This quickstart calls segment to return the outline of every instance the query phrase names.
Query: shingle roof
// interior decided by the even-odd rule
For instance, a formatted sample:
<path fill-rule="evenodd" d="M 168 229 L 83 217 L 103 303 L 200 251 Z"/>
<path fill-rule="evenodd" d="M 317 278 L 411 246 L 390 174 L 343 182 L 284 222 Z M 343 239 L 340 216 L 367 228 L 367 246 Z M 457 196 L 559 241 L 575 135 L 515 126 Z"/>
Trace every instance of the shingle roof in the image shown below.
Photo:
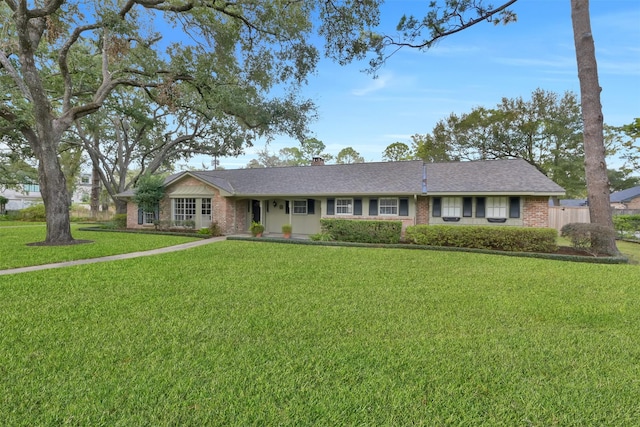
<path fill-rule="evenodd" d="M 630 188 L 612 193 L 611 192 L 610 199 L 611 202 L 619 203 L 623 203 L 628 202 L 637 197 L 640 197 L 640 186 Z"/>
<path fill-rule="evenodd" d="M 191 174 L 199 178 L 235 195 L 275 196 L 282 195 L 317 195 L 398 194 L 422 194 L 422 185 L 423 163 L 419 161 L 408 161 L 406 162 L 382 162 L 335 165 L 264 168 L 192 172 Z"/>
<path fill-rule="evenodd" d="M 409 195 L 429 193 L 448 194 L 463 193 L 467 194 L 496 193 L 558 195 L 564 194 L 564 190 L 524 160 L 493 160 L 489 161 L 435 163 L 425 164 L 421 161 L 377 162 L 340 165 L 307 166 L 183 172 L 169 176 L 164 184 L 176 182 L 186 175 L 190 175 L 236 196 L 272 197 L 277 196 L 329 196 L 352 195 Z M 132 196 L 133 192 L 129 191 L 118 195 L 122 197 Z M 424 179 L 426 171 L 426 186 Z"/>
<path fill-rule="evenodd" d="M 565 193 L 564 189 L 543 174 L 535 167 L 524 160 L 518 159 L 502 159 L 500 160 L 441 163 L 427 164 L 427 194 L 440 193 L 444 194 L 457 193 L 495 193 L 561 195 Z"/>

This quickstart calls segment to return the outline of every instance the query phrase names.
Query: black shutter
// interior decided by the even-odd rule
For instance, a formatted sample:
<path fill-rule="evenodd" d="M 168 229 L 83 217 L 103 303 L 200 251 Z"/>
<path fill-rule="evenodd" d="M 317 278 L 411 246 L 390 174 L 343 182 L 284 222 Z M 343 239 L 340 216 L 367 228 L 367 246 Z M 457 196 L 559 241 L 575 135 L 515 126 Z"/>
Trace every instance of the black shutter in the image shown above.
<path fill-rule="evenodd" d="M 159 221 L 160 219 L 160 210 L 159 205 L 156 205 L 155 208 L 154 216 L 154 220 Z"/>
<path fill-rule="evenodd" d="M 362 215 L 362 199 L 354 199 L 354 207 L 353 214 L 356 215 Z"/>
<path fill-rule="evenodd" d="M 369 199 L 369 215 L 372 216 L 377 216 L 378 214 L 378 199 L 374 199 Z"/>
<path fill-rule="evenodd" d="M 288 200 L 286 201 L 285 202 L 285 213 L 288 214 L 290 213 L 290 205 Z"/>
<path fill-rule="evenodd" d="M 472 198 L 470 197 L 463 197 L 463 217 L 471 217 L 472 215 Z"/>
<path fill-rule="evenodd" d="M 441 198 L 439 197 L 435 197 L 433 198 L 432 199 L 432 216 L 435 217 L 441 217 Z"/>
<path fill-rule="evenodd" d="M 519 218 L 520 216 L 520 197 L 510 197 L 509 200 L 509 217 L 512 218 Z"/>
<path fill-rule="evenodd" d="M 329 215 L 334 215 L 335 207 L 335 199 L 331 198 L 329 199 L 327 199 L 327 203 L 326 214 Z"/>
<path fill-rule="evenodd" d="M 485 216 L 485 201 L 486 201 L 485 197 L 477 197 L 476 200 L 476 217 L 479 218 L 484 218 Z"/>
<path fill-rule="evenodd" d="M 144 220 L 144 212 L 140 207 L 138 210 L 138 223 L 139 225 L 143 224 Z"/>
<path fill-rule="evenodd" d="M 315 199 L 307 199 L 307 214 L 315 214 Z"/>
<path fill-rule="evenodd" d="M 409 214 L 409 206 L 408 199 L 406 198 L 403 198 L 399 199 L 399 216 L 408 216 Z"/>

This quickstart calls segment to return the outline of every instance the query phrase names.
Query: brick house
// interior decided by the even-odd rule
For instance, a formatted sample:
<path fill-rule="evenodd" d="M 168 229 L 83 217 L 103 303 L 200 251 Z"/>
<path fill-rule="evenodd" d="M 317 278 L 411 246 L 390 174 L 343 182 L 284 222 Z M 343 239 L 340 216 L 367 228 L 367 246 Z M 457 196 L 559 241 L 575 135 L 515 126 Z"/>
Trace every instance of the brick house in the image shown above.
<path fill-rule="evenodd" d="M 616 209 L 636 210 L 640 210 L 640 186 L 636 186 L 631 188 L 615 192 L 610 194 L 610 202 L 612 207 Z"/>
<path fill-rule="evenodd" d="M 165 179 L 165 196 L 156 212 L 142 212 L 131 200 L 133 190 L 118 195 L 127 200 L 127 228 L 152 227 L 156 216 L 165 221 L 193 221 L 196 227 L 207 227 L 215 220 L 225 234 L 246 233 L 252 221 L 264 223 L 267 233 L 280 233 L 282 225 L 291 223 L 295 234 L 311 234 L 320 232 L 320 218 L 399 220 L 406 226 L 417 224 L 449 224 L 548 227 L 548 198 L 564 195 L 564 190 L 526 161 L 517 159 L 467 162 L 427 163 L 420 161 L 382 162 L 334 165 L 324 165 L 323 159 L 314 159 L 312 166 L 181 172 Z"/>

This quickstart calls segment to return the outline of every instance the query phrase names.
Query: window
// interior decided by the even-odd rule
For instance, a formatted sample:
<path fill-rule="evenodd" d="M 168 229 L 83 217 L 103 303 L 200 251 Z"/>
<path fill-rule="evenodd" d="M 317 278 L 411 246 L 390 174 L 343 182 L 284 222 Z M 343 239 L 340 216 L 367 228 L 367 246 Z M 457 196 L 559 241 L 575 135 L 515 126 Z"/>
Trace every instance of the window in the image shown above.
<path fill-rule="evenodd" d="M 398 199 L 392 198 L 381 198 L 378 203 L 379 209 L 379 215 L 398 215 Z"/>
<path fill-rule="evenodd" d="M 40 192 L 40 189 L 39 184 L 27 183 L 28 184 L 24 184 L 23 187 L 24 191 L 28 193 L 31 192 Z"/>
<path fill-rule="evenodd" d="M 460 217 L 462 210 L 462 199 L 458 197 L 442 197 L 442 217 Z"/>
<path fill-rule="evenodd" d="M 472 215 L 472 200 L 474 200 L 470 197 L 464 197 L 463 200 L 463 217 L 471 217 Z"/>
<path fill-rule="evenodd" d="M 155 214 L 154 212 L 150 212 L 144 211 L 143 216 L 143 224 L 148 225 L 153 225 L 155 220 Z"/>
<path fill-rule="evenodd" d="M 351 199 L 336 199 L 335 201 L 336 215 L 349 215 L 353 213 L 353 200 Z"/>
<path fill-rule="evenodd" d="M 81 184 L 90 184 L 91 182 L 91 176 L 86 174 L 83 174 L 81 177 Z"/>
<path fill-rule="evenodd" d="M 432 212 L 432 216 L 435 217 L 441 217 L 442 213 L 442 202 L 440 197 L 435 197 L 433 198 L 432 199 L 432 207 L 433 205 Z"/>
<path fill-rule="evenodd" d="M 173 200 L 174 206 L 173 213 L 174 211 L 173 220 L 176 221 L 181 221 L 194 220 L 196 213 L 196 198 L 177 198 Z"/>
<path fill-rule="evenodd" d="M 510 197 L 509 200 L 509 217 L 512 218 L 519 218 L 520 216 L 520 197 Z"/>
<path fill-rule="evenodd" d="M 506 197 L 486 197 L 486 218 L 507 218 L 508 198 Z"/>
<path fill-rule="evenodd" d="M 307 214 L 308 212 L 308 205 L 307 200 L 294 200 L 293 203 L 293 214 Z"/>

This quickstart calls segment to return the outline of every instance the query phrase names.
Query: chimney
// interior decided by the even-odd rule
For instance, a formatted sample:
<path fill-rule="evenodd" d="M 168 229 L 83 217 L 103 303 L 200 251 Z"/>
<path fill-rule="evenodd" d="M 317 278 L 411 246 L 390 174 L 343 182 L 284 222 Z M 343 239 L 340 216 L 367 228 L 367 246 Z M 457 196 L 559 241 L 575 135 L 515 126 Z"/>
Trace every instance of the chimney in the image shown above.
<path fill-rule="evenodd" d="M 311 165 L 314 166 L 323 166 L 325 163 L 323 158 L 318 156 L 314 157 L 312 159 Z"/>

